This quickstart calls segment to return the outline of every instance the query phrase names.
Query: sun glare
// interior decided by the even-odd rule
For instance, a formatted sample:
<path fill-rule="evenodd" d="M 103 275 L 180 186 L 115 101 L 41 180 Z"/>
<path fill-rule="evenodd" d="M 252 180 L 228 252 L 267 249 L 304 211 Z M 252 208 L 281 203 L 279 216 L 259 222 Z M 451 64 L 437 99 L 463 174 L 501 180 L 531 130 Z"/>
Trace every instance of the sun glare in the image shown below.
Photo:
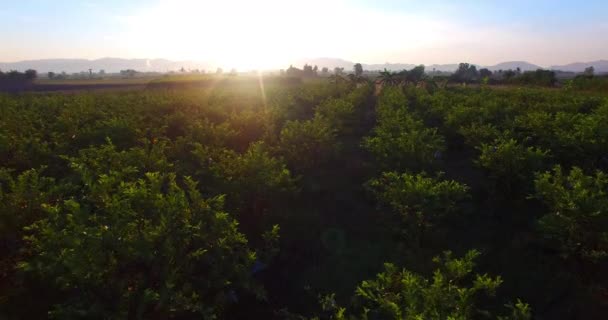
<path fill-rule="evenodd" d="M 259 2 L 241 1 L 201 1 L 181 0 L 179 1 L 163 1 L 155 7 L 126 18 L 130 27 L 129 33 L 126 37 L 134 42 L 131 46 L 136 54 L 142 53 L 179 59 L 205 60 L 225 68 L 250 69 L 271 68 L 281 66 L 299 53 L 298 48 L 291 45 L 289 39 L 302 33 L 301 26 L 296 22 L 289 22 L 290 8 L 282 1 L 263 1 Z"/>
<path fill-rule="evenodd" d="M 344 1 L 325 2 L 320 0 L 312 0 L 299 5 L 289 1 L 268 0 L 256 1 L 235 0 L 213 1 L 174 0 L 161 2 L 155 6 L 126 18 L 130 29 L 125 37 L 134 56 L 151 55 L 180 59 L 208 61 L 224 68 L 252 69 L 285 67 L 289 62 L 303 58 L 319 56 L 346 56 L 356 59 L 370 59 L 364 54 L 373 55 L 375 51 L 368 41 L 373 38 L 375 43 L 381 43 L 384 49 L 395 52 L 400 48 L 419 47 L 437 39 L 439 29 L 448 29 L 443 24 L 421 17 L 393 16 L 389 13 L 381 13 L 345 5 Z M 370 26 L 384 25 L 387 30 L 403 30 L 397 33 L 377 33 Z M 458 32 L 457 28 L 450 27 L 452 33 Z"/>

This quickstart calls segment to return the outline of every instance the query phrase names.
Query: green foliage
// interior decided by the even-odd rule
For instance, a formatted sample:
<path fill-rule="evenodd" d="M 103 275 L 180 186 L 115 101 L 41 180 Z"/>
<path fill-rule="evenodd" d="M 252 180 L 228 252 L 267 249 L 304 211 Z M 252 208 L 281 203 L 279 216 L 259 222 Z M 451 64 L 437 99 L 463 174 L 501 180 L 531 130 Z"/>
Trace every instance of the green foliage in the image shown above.
<path fill-rule="evenodd" d="M 255 259 L 255 253 L 248 249 L 246 238 L 236 230 L 236 222 L 222 210 L 223 198 L 203 199 L 196 187 L 196 183 L 188 178 L 184 180 L 185 188 L 179 187 L 173 174 L 147 173 L 143 179 L 125 181 L 117 174 L 102 174 L 96 182 L 82 186 L 88 195 L 79 199 L 70 199 L 57 204 L 42 205 L 48 215 L 27 228 L 30 234 L 26 237 L 32 256 L 19 266 L 24 272 L 32 274 L 57 290 L 63 298 L 54 305 L 49 315 L 54 318 L 78 317 L 95 318 L 148 318 L 154 314 L 169 317 L 197 314 L 204 317 L 219 315 L 225 306 L 230 303 L 231 290 L 253 290 L 262 294 L 249 280 L 249 269 Z"/>
<path fill-rule="evenodd" d="M 598 171 L 593 175 L 585 175 L 581 169 L 576 167 L 566 174 L 560 166 L 556 166 L 552 172 L 546 172 L 537 175 L 535 182 L 536 191 L 534 196 L 545 204 L 548 210 L 539 221 L 540 229 L 551 241 L 565 258 L 583 259 L 589 262 L 596 262 L 605 261 L 608 256 L 608 228 L 607 221 L 608 195 L 608 176 L 603 172 Z"/>
<path fill-rule="evenodd" d="M 233 201 L 239 211 L 251 209 L 260 214 L 266 209 L 262 204 L 270 201 L 272 197 L 276 197 L 282 193 L 289 193 L 295 190 L 294 180 L 283 162 L 279 159 L 272 157 L 263 143 L 259 142 L 251 145 L 245 153 L 241 154 L 225 149 L 217 149 L 205 147 L 199 144 L 195 145 L 194 156 L 198 159 L 201 166 L 207 174 L 201 177 L 209 177 L 216 187 L 215 193 L 227 194 Z"/>
<path fill-rule="evenodd" d="M 504 305 L 512 312 L 506 316 L 500 316 L 496 318 L 499 320 L 532 320 L 532 311 L 530 305 L 524 302 L 519 299 L 518 298 L 516 303 L 511 303 Z"/>
<path fill-rule="evenodd" d="M 370 181 L 368 187 L 376 197 L 379 202 L 389 207 L 401 217 L 402 223 L 400 231 L 405 233 L 410 237 L 414 233 L 414 239 L 421 242 L 424 230 L 434 225 L 444 217 L 458 210 L 458 204 L 467 197 L 467 187 L 455 181 L 443 181 L 428 177 L 423 174 L 399 174 L 395 172 L 383 173 L 381 177 Z"/>
<path fill-rule="evenodd" d="M 338 144 L 335 130 L 325 118 L 321 117 L 315 117 L 314 119 L 303 121 L 288 121 L 280 132 L 279 143 L 279 153 L 284 156 L 289 166 L 299 171 L 313 168 L 327 161 L 336 155 Z"/>
<path fill-rule="evenodd" d="M 478 164 L 487 171 L 491 178 L 494 182 L 497 189 L 508 194 L 517 190 L 516 187 L 526 187 L 526 184 L 535 172 L 543 168 L 543 162 L 548 156 L 547 152 L 535 147 L 526 147 L 519 143 L 513 139 L 498 138 L 491 144 L 482 143 L 478 149 L 481 153 L 479 157 Z"/>
<path fill-rule="evenodd" d="M 332 99 L 325 101 L 315 109 L 315 118 L 324 118 L 335 131 L 341 131 L 347 128 L 353 128 L 355 112 L 355 107 L 353 103 L 345 99 Z"/>
<path fill-rule="evenodd" d="M 501 131 L 492 124 L 482 124 L 474 122 L 468 125 L 460 127 L 459 132 L 464 138 L 467 145 L 475 147 L 481 146 L 483 144 L 490 144 L 496 139 L 503 136 L 503 132 L 499 132 Z"/>
<path fill-rule="evenodd" d="M 400 269 L 392 264 L 385 264 L 384 271 L 378 274 L 374 280 L 363 281 L 357 288 L 352 308 L 346 309 L 337 306 L 333 300 L 333 296 L 329 296 L 323 299 L 323 306 L 326 310 L 333 311 L 331 319 L 461 319 L 471 319 L 484 315 L 488 316 L 489 312 L 483 309 L 482 301 L 484 296 L 493 297 L 503 281 L 500 277 L 493 277 L 486 274 L 473 274 L 474 260 L 479 256 L 479 252 L 471 250 L 463 258 L 453 258 L 450 252 L 445 252 L 443 256 L 433 259 L 439 266 L 430 278 L 424 276 L 405 269 Z M 512 316 L 502 317 L 501 319 L 523 320 L 531 318 L 529 305 L 519 301 L 512 308 Z"/>
<path fill-rule="evenodd" d="M 385 69 L 381 71 L 377 79 L 378 83 L 382 84 L 384 86 L 409 85 L 415 85 L 419 83 L 425 79 L 425 65 L 419 65 L 409 70 L 403 70 L 399 72 L 392 72 Z"/>
<path fill-rule="evenodd" d="M 592 76 L 594 77 L 584 76 L 579 76 L 572 80 L 570 84 L 570 88 L 573 89 L 585 91 L 589 91 L 606 92 L 608 89 L 608 77 L 604 76 L 602 77 Z"/>
<path fill-rule="evenodd" d="M 19 291 L 14 288 L 17 284 L 15 275 L 17 265 L 24 259 L 24 249 L 28 247 L 23 243 L 24 228 L 46 216 L 42 205 L 49 203 L 56 203 L 62 201 L 62 194 L 72 187 L 68 184 L 57 184 L 54 178 L 42 176 L 43 170 L 30 169 L 15 176 L 10 170 L 0 168 L 0 281 L 5 285 L 0 285 L 0 305 L 10 297 L 18 295 Z"/>
<path fill-rule="evenodd" d="M 408 110 L 406 99 L 400 89 L 390 88 L 384 91 L 377 108 L 378 116 L 378 122 L 371 136 L 364 138 L 363 145 L 380 163 L 380 167 L 401 170 L 410 170 L 415 171 L 432 168 L 440 161 L 440 155 L 445 149 L 443 137 L 433 128 L 426 127 L 421 120 L 416 120 Z"/>
<path fill-rule="evenodd" d="M 0 233 L 4 237 L 17 237 L 12 240 L 19 240 L 15 233 L 20 234 L 22 228 L 43 217 L 41 205 L 48 202 L 56 201 L 61 192 L 61 187 L 57 186 L 53 178 L 41 176 L 41 170 L 32 169 L 25 171 L 14 178 L 10 170 L 0 169 Z"/>
<path fill-rule="evenodd" d="M 529 71 L 525 72 L 518 77 L 512 79 L 512 82 L 520 84 L 530 85 L 549 86 L 554 86 L 557 81 L 556 76 L 554 71 L 548 70 L 539 69 L 535 71 Z"/>
<path fill-rule="evenodd" d="M 263 92 L 258 77 L 178 76 L 160 80 L 144 90 L 0 95 L 0 318 L 16 319 L 63 318 L 272 318 L 280 308 L 313 314 L 318 292 L 336 292 L 324 298 L 322 318 L 425 318 L 494 318 L 507 296 L 524 296 L 542 319 L 597 319 L 606 315 L 605 295 L 606 282 L 605 203 L 608 133 L 608 100 L 594 85 L 602 81 L 597 75 L 574 79 L 570 90 L 505 86 L 497 90 L 492 84 L 511 72 L 494 73 L 482 89 L 448 85 L 434 91 L 421 66 L 406 72 L 383 72 L 375 89 L 363 78 L 338 72 L 331 82 L 324 77 L 290 78 L 265 76 Z M 496 278 L 475 276 L 466 257 L 459 260 L 466 276 L 444 262 L 436 279 L 426 262 L 428 256 L 446 250 L 460 251 L 473 247 L 485 249 L 484 266 L 506 279 L 498 299 L 491 300 L 483 294 L 496 286 Z M 371 277 L 386 260 L 410 269 L 388 268 L 381 276 L 359 285 L 361 292 L 346 306 L 344 300 L 361 280 Z M 504 319 L 530 319 L 530 306 L 520 302 L 508 305 Z M 474 68 L 466 65 L 463 81 L 480 79 Z M 534 175 L 556 165 L 566 169 L 536 175 L 536 190 Z M 516 82 L 529 76 L 514 72 L 508 81 Z M 307 65 L 306 72 L 313 76 L 316 68 Z"/>

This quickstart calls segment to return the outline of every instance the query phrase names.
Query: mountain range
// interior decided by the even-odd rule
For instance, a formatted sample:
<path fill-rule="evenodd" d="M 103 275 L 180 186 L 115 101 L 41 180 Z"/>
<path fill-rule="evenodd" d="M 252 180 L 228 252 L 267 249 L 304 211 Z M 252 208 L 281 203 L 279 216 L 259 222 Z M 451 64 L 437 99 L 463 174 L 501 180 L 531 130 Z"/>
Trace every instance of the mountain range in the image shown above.
<path fill-rule="evenodd" d="M 571 72 L 583 72 L 586 67 L 594 66 L 595 72 L 602 73 L 608 72 L 608 60 L 598 60 L 589 62 L 579 63 L 575 63 L 564 65 L 553 65 L 547 69 Z M 311 65 L 316 65 L 320 68 L 325 67 L 332 69 L 335 67 L 345 68 L 345 70 L 350 70 L 355 63 L 344 59 L 330 58 L 315 58 L 313 59 L 301 59 L 294 65 L 299 66 L 307 63 Z M 523 71 L 533 71 L 539 69 L 546 69 L 541 66 L 524 61 L 509 61 L 491 65 L 474 64 L 479 68 L 487 68 L 492 71 L 514 69 L 520 68 Z M 381 64 L 361 64 L 365 70 L 386 70 L 396 71 L 406 69 L 410 69 L 416 66 L 416 64 L 392 63 L 388 63 Z M 439 64 L 425 65 L 426 71 L 431 71 L 454 72 L 458 67 L 458 63 L 452 64 Z"/>
<path fill-rule="evenodd" d="M 189 70 L 196 69 L 210 70 L 215 67 L 208 63 L 192 61 L 173 61 L 165 59 L 137 59 L 104 58 L 95 60 L 77 59 L 53 59 L 33 60 L 5 63 L 0 63 L 0 70 L 6 71 L 11 70 L 23 71 L 27 69 L 34 69 L 41 73 L 52 71 L 57 73 L 62 72 L 73 73 L 87 71 L 91 69 L 96 72 L 103 70 L 108 73 L 116 73 L 121 70 L 132 69 L 139 71 L 158 72 L 178 71 L 182 67 Z M 316 65 L 320 68 L 326 67 L 330 69 L 338 67 L 348 70 L 352 69 L 354 62 L 337 58 L 312 58 L 295 60 L 293 66 L 300 67 L 305 64 Z M 608 73 L 608 59 L 588 62 L 580 62 L 563 65 L 554 65 L 548 69 L 572 72 L 582 72 L 586 67 L 593 66 L 597 73 Z M 477 68 L 487 68 L 491 70 L 505 70 L 519 68 L 523 71 L 542 69 L 542 67 L 525 61 L 510 61 L 488 66 L 476 64 Z M 417 64 L 397 63 L 386 63 L 382 64 L 362 64 L 365 70 L 390 70 L 394 71 L 413 68 Z M 452 72 L 458 68 L 458 64 L 434 64 L 425 66 L 427 71 L 433 71 Z"/>
<path fill-rule="evenodd" d="M 77 73 L 91 69 L 95 72 L 102 70 L 108 73 L 117 73 L 121 70 L 132 69 L 144 72 L 161 72 L 176 71 L 182 68 L 189 69 L 207 69 L 211 65 L 192 61 L 173 61 L 165 59 L 133 59 L 111 58 L 104 58 L 95 60 L 77 59 L 54 59 L 30 60 L 7 63 L 0 62 L 0 69 L 5 71 L 12 70 L 23 71 L 27 69 L 34 69 L 41 73 L 45 73 L 51 71 L 58 73 L 62 72 L 71 73 Z"/>
<path fill-rule="evenodd" d="M 600 73 L 608 72 L 608 60 L 597 60 L 599 61 L 585 62 L 580 62 L 559 66 L 552 66 L 551 69 L 566 71 L 573 72 L 579 72 L 583 71 L 587 67 L 593 66 L 596 72 L 602 72 Z"/>

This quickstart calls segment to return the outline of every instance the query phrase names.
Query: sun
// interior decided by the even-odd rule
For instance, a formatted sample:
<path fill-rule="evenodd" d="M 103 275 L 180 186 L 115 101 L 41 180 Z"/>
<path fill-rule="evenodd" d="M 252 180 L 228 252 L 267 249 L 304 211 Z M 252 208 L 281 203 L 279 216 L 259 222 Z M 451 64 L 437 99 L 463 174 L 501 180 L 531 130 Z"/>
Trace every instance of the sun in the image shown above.
<path fill-rule="evenodd" d="M 225 69 L 249 70 L 286 68 L 292 63 L 306 58 L 325 57 L 337 57 L 365 62 L 382 50 L 396 54 L 430 45 L 441 40 L 441 24 L 424 18 L 374 11 L 349 5 L 349 0 L 326 1 L 322 0 L 293 1 L 283 0 L 224 0 L 220 1 L 198 0 L 162 0 L 155 5 L 126 18 L 128 27 L 124 37 L 124 47 L 132 49 L 131 55 L 141 57 L 160 57 L 176 60 L 204 61 Z M 382 26 L 382 30 L 401 30 L 398 32 L 378 32 L 377 26 Z"/>
<path fill-rule="evenodd" d="M 291 11 L 285 3 L 281 1 L 205 1 L 178 0 L 176 1 L 162 1 L 156 7 L 150 8 L 128 18 L 129 30 L 127 37 L 129 41 L 128 46 L 135 51 L 134 55 L 165 57 L 172 59 L 207 61 L 225 69 L 254 70 L 284 67 L 289 60 L 299 55 L 302 50 L 290 42 L 300 33 L 301 23 L 288 22 Z"/>

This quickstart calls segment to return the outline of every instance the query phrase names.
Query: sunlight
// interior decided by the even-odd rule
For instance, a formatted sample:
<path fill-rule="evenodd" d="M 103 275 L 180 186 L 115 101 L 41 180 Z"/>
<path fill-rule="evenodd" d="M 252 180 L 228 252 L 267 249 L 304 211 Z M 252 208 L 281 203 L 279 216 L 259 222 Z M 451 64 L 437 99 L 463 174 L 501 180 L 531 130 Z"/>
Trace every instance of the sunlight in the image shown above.
<path fill-rule="evenodd" d="M 0 319 L 451 319 L 607 319 L 608 279 L 602 272 L 608 264 L 608 50 L 607 0 L 514 1 L 390 0 L 35 0 L 3 2 L 0 18 Z"/>
<path fill-rule="evenodd" d="M 286 67 L 290 61 L 314 56 L 348 56 L 353 59 L 370 60 L 369 56 L 379 55 L 378 49 L 395 55 L 411 49 L 424 47 L 440 40 L 445 32 L 449 31 L 453 35 L 460 32 L 457 27 L 425 17 L 370 10 L 349 5 L 347 1 L 324 2 L 320 0 L 312 0 L 302 4 L 296 4 L 286 1 L 271 0 L 259 1 L 230 0 L 221 2 L 207 1 L 179 0 L 175 1 L 162 1 L 156 6 L 125 18 L 130 30 L 125 37 L 136 56 L 152 54 L 173 59 L 188 60 L 204 60 L 227 69 L 236 68 L 243 71 L 249 70 Z M 374 43 L 382 46 L 371 46 L 368 39 L 374 39 Z M 395 32 L 377 32 L 381 29 Z"/>
<path fill-rule="evenodd" d="M 290 12 L 282 1 L 267 1 L 253 3 L 245 1 L 230 1 L 220 2 L 181 0 L 179 1 L 163 1 L 155 7 L 128 18 L 130 27 L 129 38 L 133 40 L 134 50 L 177 59 L 204 59 L 227 69 L 234 68 L 241 70 L 276 67 L 285 64 L 288 58 L 296 54 L 291 47 L 278 39 L 293 37 L 294 26 L 288 29 L 279 26 L 288 24 L 284 17 Z"/>

